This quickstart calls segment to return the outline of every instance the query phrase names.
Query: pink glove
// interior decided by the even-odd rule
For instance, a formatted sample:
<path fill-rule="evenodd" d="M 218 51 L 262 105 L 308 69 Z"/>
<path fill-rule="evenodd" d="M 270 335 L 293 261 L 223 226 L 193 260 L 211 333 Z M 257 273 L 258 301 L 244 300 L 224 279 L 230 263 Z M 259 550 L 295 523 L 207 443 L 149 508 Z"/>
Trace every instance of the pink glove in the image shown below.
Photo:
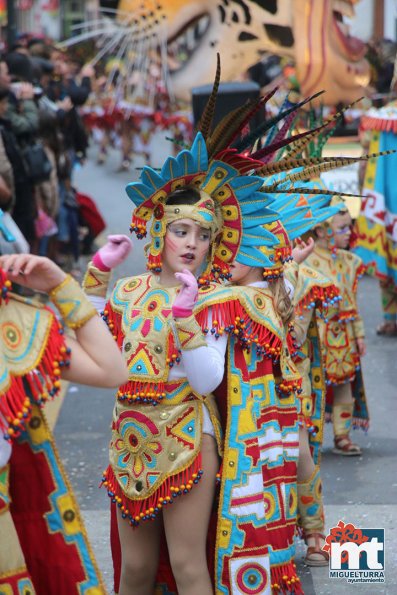
<path fill-rule="evenodd" d="M 172 313 L 175 318 L 185 318 L 191 316 L 193 312 L 193 308 L 198 298 L 198 286 L 197 281 L 193 274 L 188 269 L 183 269 L 182 272 L 175 273 L 175 277 L 182 282 L 182 286 L 172 305 Z"/>
<path fill-rule="evenodd" d="M 107 243 L 96 252 L 92 260 L 95 267 L 105 272 L 114 268 L 123 262 L 129 254 L 132 248 L 132 242 L 128 236 L 119 234 L 121 235 L 109 235 Z"/>

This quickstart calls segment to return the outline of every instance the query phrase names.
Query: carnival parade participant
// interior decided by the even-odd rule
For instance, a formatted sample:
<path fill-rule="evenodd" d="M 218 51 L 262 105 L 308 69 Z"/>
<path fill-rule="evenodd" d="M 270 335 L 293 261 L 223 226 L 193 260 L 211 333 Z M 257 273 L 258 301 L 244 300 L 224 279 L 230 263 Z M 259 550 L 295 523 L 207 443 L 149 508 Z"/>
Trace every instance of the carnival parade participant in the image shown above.
<path fill-rule="evenodd" d="M 42 407 L 60 392 L 60 378 L 95 386 L 113 387 L 127 378 L 127 371 L 118 349 L 104 324 L 75 281 L 47 258 L 21 254 L 0 257 L 1 303 L 0 311 L 2 340 L 0 351 L 0 424 L 2 433 L 0 443 L 0 592 L 58 593 L 64 595 L 86 591 L 98 595 L 106 592 L 89 543 L 76 501 L 58 453 Z M 27 300 L 9 292 L 12 281 L 38 291 L 47 292 L 53 304 L 58 308 L 64 324 L 75 332 L 75 336 L 66 335 L 51 309 L 31 299 Z"/>
<path fill-rule="evenodd" d="M 387 336 L 397 337 L 397 197 L 395 179 L 395 175 L 397 163 L 397 153 L 390 156 L 387 160 L 377 161 L 372 160 L 367 163 L 363 185 L 363 192 L 364 196 L 360 215 L 357 220 L 357 245 L 355 252 L 363 261 L 367 268 L 368 273 L 376 277 L 380 282 L 383 322 L 377 329 L 377 334 Z M 395 149 L 397 144 L 397 103 L 394 101 L 379 109 L 372 108 L 363 117 L 359 127 L 370 136 L 370 151 Z"/>
<path fill-rule="evenodd" d="M 155 259 L 154 273 L 119 281 L 104 312 L 119 345 L 123 349 L 130 373 L 128 383 L 120 387 L 114 412 L 110 450 L 111 464 L 105 473 L 103 481 L 113 499 L 122 506 L 117 510 L 122 556 L 120 593 L 152 593 L 158 566 L 160 532 L 163 523 L 173 573 L 180 593 L 212 593 L 212 588 L 206 560 L 205 542 L 215 487 L 215 477 L 219 466 L 216 439 L 220 448 L 220 433 L 215 404 L 202 397 L 214 389 L 223 378 L 226 338 L 219 342 L 209 334 L 206 338 L 192 314 L 198 291 L 194 273 L 200 269 L 219 231 L 219 223 L 212 198 L 192 186 L 185 193 L 171 192 L 165 202 L 156 206 L 151 254 Z M 86 291 L 96 284 L 107 261 L 106 250 L 101 249 L 93 259 L 98 268 L 91 268 L 85 280 Z M 190 493 L 171 506 L 177 495 Z M 136 191 L 131 183 L 130 193 Z"/>
<path fill-rule="evenodd" d="M 361 448 L 351 441 L 350 432 L 352 426 L 367 428 L 369 421 L 361 369 L 360 359 L 366 352 L 364 325 L 358 311 L 357 300 L 357 289 L 358 281 L 365 269 L 360 258 L 348 250 L 352 220 L 348 210 L 348 202 L 346 206 L 331 218 L 315 228 L 314 233 L 315 248 L 305 261 L 305 266 L 330 280 L 339 291 L 340 299 L 329 305 L 326 317 L 317 316 L 321 347 L 324 359 L 324 365 L 327 387 L 328 418 L 332 409 L 332 417 L 334 433 L 334 453 L 345 456 L 361 456 Z M 343 202 L 341 197 L 334 197 L 330 205 Z"/>
<path fill-rule="evenodd" d="M 255 305 L 254 295 L 248 297 L 242 292 L 230 287 L 220 288 L 212 284 L 205 286 L 199 293 L 195 290 L 187 312 L 197 326 L 196 337 L 204 337 L 207 344 L 212 350 L 215 345 L 220 357 L 215 374 L 209 374 L 209 364 L 204 360 L 200 360 L 200 351 L 203 352 L 203 347 L 189 351 L 182 347 L 180 356 L 171 360 L 171 364 L 180 364 L 171 372 L 182 374 L 184 363 L 190 384 L 202 395 L 216 388 L 224 376 L 224 355 L 226 347 L 226 337 L 230 334 L 230 341 L 228 361 L 235 371 L 236 379 L 234 384 L 226 383 L 221 400 L 224 413 L 224 425 L 230 426 L 226 419 L 233 419 L 233 430 L 229 428 L 226 440 L 227 448 L 225 452 L 229 464 L 222 463 L 224 471 L 221 475 L 221 491 L 227 489 L 229 496 L 223 498 L 223 504 L 219 507 L 217 533 L 224 536 L 229 533 L 225 528 L 224 518 L 228 516 L 235 519 L 230 528 L 230 538 L 223 538 L 223 547 L 219 547 L 215 554 L 215 589 L 220 593 L 226 588 L 234 589 L 234 575 L 242 564 L 240 557 L 244 554 L 244 569 L 251 568 L 253 573 L 258 565 L 262 571 L 257 583 L 270 590 L 270 569 L 271 565 L 275 591 L 285 588 L 288 580 L 293 587 L 293 592 L 301 592 L 298 579 L 293 566 L 293 541 L 295 522 L 294 506 L 286 509 L 285 501 L 279 501 L 279 507 L 283 509 L 282 520 L 272 519 L 273 533 L 267 529 L 270 518 L 266 518 L 262 494 L 262 488 L 264 480 L 261 456 L 257 459 L 255 464 L 250 463 L 251 458 L 250 449 L 259 449 L 258 437 L 262 430 L 262 424 L 271 422 L 265 418 L 273 413 L 264 412 L 260 422 L 256 417 L 260 410 L 261 401 L 268 395 L 273 401 L 277 401 L 274 385 L 274 362 L 278 362 L 282 349 L 287 349 L 286 335 L 279 315 L 273 306 L 273 299 L 269 292 L 256 296 L 259 301 L 263 300 L 263 307 L 258 309 Z M 189 527 L 189 536 L 193 532 L 196 543 L 202 533 L 201 574 L 207 566 L 205 556 L 205 544 L 210 511 L 214 494 L 214 482 L 217 469 L 217 456 L 210 475 L 202 463 L 204 474 L 199 487 L 194 487 L 188 497 L 177 504 L 171 521 L 167 518 L 170 508 L 164 506 L 164 498 L 167 505 L 164 487 L 160 504 L 153 498 L 142 503 L 134 514 L 128 514 L 132 525 L 155 515 L 159 508 L 163 510 L 163 519 L 168 548 L 170 552 L 171 567 L 175 578 L 178 592 L 180 592 L 178 577 L 173 565 L 173 543 L 169 541 L 170 522 L 177 528 L 180 522 Z M 155 259 L 153 266 L 162 270 L 159 274 L 160 283 L 163 278 L 163 285 L 158 286 L 164 291 L 164 284 L 168 281 L 164 273 L 168 273 L 170 267 L 183 266 L 186 262 L 179 263 L 174 255 L 175 265 L 172 259 L 173 254 L 169 247 L 175 242 L 174 233 L 182 237 L 191 235 L 189 229 L 197 225 L 182 216 L 188 214 L 192 217 L 194 211 L 185 204 L 192 195 L 205 204 L 199 191 L 193 187 L 186 187 L 169 194 L 164 206 L 167 229 L 165 233 L 164 248 L 159 254 L 152 254 Z M 296 410 L 293 395 L 284 400 L 285 411 L 280 412 L 280 424 L 285 436 L 279 435 L 279 445 L 284 448 L 282 439 L 286 439 L 286 462 L 282 457 L 277 473 L 273 473 L 272 478 L 268 480 L 273 491 L 281 480 L 288 483 L 292 495 L 297 492 L 293 490 L 296 479 L 297 439 Z M 259 237 L 262 243 L 275 237 L 265 229 L 261 230 L 259 223 L 274 219 L 275 215 L 271 210 L 264 208 L 265 200 L 263 196 L 255 191 L 262 183 L 261 178 L 249 179 L 253 189 L 249 195 L 253 204 L 257 201 L 255 216 L 247 214 L 246 228 L 240 243 L 240 248 L 250 254 L 253 259 L 258 251 L 252 243 Z M 132 555 L 136 566 L 139 562 L 136 550 L 138 546 L 142 551 L 142 539 L 146 542 L 144 550 L 146 558 L 148 553 L 146 546 L 152 553 L 150 564 L 153 564 L 153 549 L 159 541 L 153 541 L 153 533 L 159 531 L 159 522 L 151 523 L 151 543 L 149 530 L 145 530 L 142 537 L 142 528 L 138 528 L 139 546 L 135 544 L 138 538 L 121 518 L 123 514 L 119 512 L 118 528 L 121 542 L 121 555 L 123 562 L 121 577 L 120 593 L 124 593 L 125 577 L 125 565 Z M 102 270 L 107 266 L 115 266 L 119 260 L 117 256 L 117 245 L 122 253 L 122 238 L 116 237 L 97 253 L 92 263 L 98 267 L 91 267 L 85 281 L 86 290 L 90 293 L 97 293 L 100 281 L 107 274 Z M 260 499 L 256 502 L 252 502 L 251 506 L 255 508 L 258 521 L 253 523 L 244 520 L 244 515 L 235 513 L 230 495 L 249 480 L 245 491 L 250 495 L 259 486 Z M 123 297 L 117 287 L 135 286 L 143 278 L 133 278 L 127 280 L 123 280 L 117 285 L 110 302 L 106 307 L 106 314 L 111 327 L 119 328 L 120 324 L 114 318 L 117 305 L 131 300 L 131 292 Z M 297 386 L 298 378 L 291 373 L 293 367 L 292 362 L 288 363 L 289 375 L 285 374 L 287 358 L 284 358 L 282 372 L 277 368 L 277 386 L 289 396 L 290 388 Z M 239 324 L 235 325 L 237 312 L 242 320 L 246 316 L 256 328 L 252 340 L 256 340 L 257 350 L 253 350 L 250 356 L 244 355 L 247 344 L 247 334 Z M 200 516 L 201 532 L 195 529 L 195 521 L 192 525 L 190 517 L 192 511 L 191 506 L 195 506 L 196 514 L 199 509 L 194 494 L 199 495 L 202 503 L 204 490 L 208 491 L 204 499 L 208 502 L 207 518 Z M 116 502 L 122 505 L 121 511 L 125 511 L 127 505 L 129 512 L 134 505 L 121 495 L 111 475 L 112 471 L 107 470 L 105 482 Z M 247 414 L 245 421 L 241 416 L 243 411 L 252 406 L 252 384 L 257 385 L 257 401 L 251 420 Z M 166 583 L 168 588 L 174 588 L 172 575 L 162 565 L 158 580 L 160 584 Z M 237 439 L 242 440 L 246 443 L 247 452 L 231 456 L 232 443 Z M 208 175 L 207 186 L 214 183 L 222 169 L 228 168 L 226 163 L 214 162 L 219 166 Z M 202 139 L 199 135 L 191 151 L 192 156 L 197 152 L 203 158 L 205 147 Z M 182 539 L 179 533 L 179 542 L 184 542 L 185 555 L 191 557 L 197 548 L 190 545 L 190 539 Z M 208 378 L 212 376 L 213 384 L 197 383 L 202 369 L 208 370 Z M 149 402 L 153 399 L 146 397 L 144 386 L 141 384 L 141 397 L 130 396 L 131 404 L 144 400 Z M 196 284 L 194 277 L 186 271 L 182 275 L 191 292 Z M 164 407 L 164 403 L 158 403 L 156 409 L 160 416 L 176 407 L 174 404 Z M 242 392 L 238 407 L 234 405 L 235 397 L 233 388 L 240 384 Z M 237 534 L 242 531 L 243 525 L 252 537 L 236 542 Z M 136 409 L 148 410 L 148 405 L 130 405 L 128 409 L 129 415 L 136 414 Z M 142 184 L 131 184 L 127 189 L 130 195 L 142 191 Z M 129 343 L 141 344 L 139 338 L 135 338 L 132 333 L 120 341 L 124 345 L 127 338 Z M 174 304 L 172 309 L 174 316 L 179 312 L 179 318 L 174 322 L 176 326 L 184 320 L 183 311 L 177 311 Z M 129 360 L 129 368 L 133 370 L 138 363 L 136 351 Z M 146 281 L 144 285 L 146 303 L 153 303 L 152 291 L 147 296 L 148 286 Z M 137 312 L 140 305 L 137 301 L 128 307 L 128 312 Z M 123 386 L 119 392 L 119 399 L 125 400 L 127 388 Z M 161 243 L 160 229 L 154 228 L 154 239 Z M 122 413 L 126 413 L 127 407 L 124 407 L 125 411 L 118 412 L 114 420 L 115 428 Z M 186 364 L 186 352 L 194 363 L 191 369 Z M 276 552 L 271 562 L 269 555 L 269 543 Z M 232 576 L 227 570 L 228 564 L 232 559 L 234 567 Z M 191 585 L 184 588 L 186 593 L 195 592 L 196 587 Z M 195 307 L 196 320 L 191 316 L 197 293 L 198 301 Z M 184 241 L 180 248 L 192 250 L 192 239 L 188 247 Z M 156 216 L 161 220 L 161 210 L 156 206 L 154 212 Z M 253 361 L 249 366 L 243 363 L 245 357 L 250 357 Z M 172 501 L 172 496 L 183 490 L 174 488 L 168 501 Z M 271 342 L 272 346 L 267 354 L 265 345 Z M 207 203 L 207 209 L 211 199 L 208 194 L 204 199 Z M 115 469 L 115 459 L 111 453 L 112 468 Z M 262 378 L 265 373 L 270 378 L 264 383 Z M 200 264 L 200 259 L 193 258 L 193 264 Z M 152 572 L 157 569 L 157 558 L 154 562 Z M 209 581 L 206 592 L 213 592 Z M 141 486 L 148 483 L 142 475 Z M 187 322 L 183 322 L 185 333 L 188 329 Z M 168 274 L 169 283 L 173 282 L 173 276 Z M 207 442 L 204 428 L 203 445 Z M 253 546 L 256 552 L 254 558 L 251 553 Z M 252 165 L 252 160 L 246 160 L 246 165 Z M 209 244 L 207 240 L 203 256 L 207 250 Z M 216 308 L 216 320 L 211 314 Z M 166 384 L 164 388 L 166 399 L 168 390 Z M 190 485 L 185 475 L 184 485 Z M 146 563 L 145 575 L 147 578 L 148 566 Z M 119 478 L 121 473 L 117 468 L 116 473 Z M 134 574 L 135 582 L 137 579 L 137 569 Z M 240 176 L 240 185 L 245 180 Z M 237 332 L 237 337 L 232 330 L 232 326 Z M 151 505 L 151 510 L 142 507 Z M 244 228 L 244 224 L 240 221 L 239 226 Z M 140 362 L 143 356 L 138 352 Z M 243 384 L 249 378 L 251 383 Z M 182 155 L 178 164 L 183 163 Z M 152 386 L 150 395 L 156 387 Z M 168 386 L 170 386 L 170 375 L 168 379 Z M 197 555 L 193 557 L 197 564 Z M 152 583 L 156 575 L 152 574 Z M 133 324 L 133 329 L 140 328 Z M 132 468 L 136 465 L 131 460 Z M 250 533 L 247 528 L 252 525 Z M 230 211 L 231 206 L 224 208 Z M 197 251 L 194 247 L 192 255 Z M 219 437 L 219 429 L 215 433 Z M 124 467 L 123 476 L 127 472 Z M 271 533 L 274 537 L 269 541 Z M 118 435 L 119 444 L 122 440 Z M 188 486 L 185 491 L 191 491 Z M 203 481 L 207 475 L 207 482 Z M 150 277 L 151 288 L 153 283 Z M 154 414 L 150 413 L 151 420 Z M 160 255 L 162 263 L 158 260 Z M 153 245 L 149 248 L 152 252 Z M 254 367 L 258 372 L 253 372 Z M 296 453 L 294 459 L 294 448 Z M 258 361 L 254 363 L 256 357 Z"/>

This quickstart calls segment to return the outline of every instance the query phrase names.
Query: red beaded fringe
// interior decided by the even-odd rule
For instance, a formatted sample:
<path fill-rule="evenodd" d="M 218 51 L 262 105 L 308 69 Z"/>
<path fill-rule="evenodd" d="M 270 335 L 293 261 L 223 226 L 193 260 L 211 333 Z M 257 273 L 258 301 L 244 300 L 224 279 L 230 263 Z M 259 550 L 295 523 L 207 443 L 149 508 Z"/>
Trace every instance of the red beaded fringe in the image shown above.
<path fill-rule="evenodd" d="M 258 322 L 251 320 L 249 315 L 246 312 L 238 300 L 234 300 L 223 303 L 215 303 L 211 305 L 212 315 L 212 328 L 208 328 L 208 314 L 209 310 L 207 308 L 198 313 L 196 318 L 204 333 L 210 332 L 217 337 L 226 332 L 238 336 L 239 339 L 247 349 L 254 347 L 262 350 L 266 353 L 276 358 L 279 357 L 282 344 L 281 340 L 267 328 Z"/>
<path fill-rule="evenodd" d="M 297 315 L 302 314 L 303 310 L 313 308 L 327 309 L 330 304 L 340 299 L 340 292 L 336 286 L 333 285 L 325 288 L 317 286 L 312 287 L 305 297 L 297 304 L 296 309 Z"/>
<path fill-rule="evenodd" d="M 164 506 L 172 504 L 177 497 L 189 493 L 194 486 L 200 479 L 203 473 L 201 467 L 202 461 L 200 452 L 190 466 L 186 469 L 167 478 L 151 496 L 145 499 L 139 500 L 132 500 L 127 497 L 122 490 L 118 483 L 110 464 L 104 473 L 101 484 L 107 488 L 109 497 L 113 500 L 121 510 L 123 517 L 129 520 L 131 526 L 138 526 L 141 521 L 154 520 Z"/>
<path fill-rule="evenodd" d="M 130 381 L 120 387 L 117 394 L 117 398 L 121 402 L 127 401 L 128 404 L 135 403 L 147 403 L 155 405 L 162 401 L 166 397 L 165 382 L 148 382 Z"/>
<path fill-rule="evenodd" d="M 222 261 L 219 257 L 215 255 L 212 264 L 211 269 L 209 273 L 204 273 L 199 277 L 198 282 L 199 287 L 204 287 L 208 286 L 212 282 L 220 282 L 231 278 L 230 265 Z"/>
<path fill-rule="evenodd" d="M 360 128 L 364 130 L 374 130 L 384 132 L 393 132 L 395 135 L 397 132 L 397 119 L 386 119 L 369 116 L 364 116 L 361 120 L 360 124 Z"/>
<path fill-rule="evenodd" d="M 145 237 L 147 233 L 147 222 L 143 219 L 139 217 L 137 217 L 133 212 L 132 221 L 130 227 L 130 232 L 135 233 L 138 239 L 141 239 Z"/>
<path fill-rule="evenodd" d="M 2 304 L 3 300 L 7 305 L 8 301 L 8 292 L 12 285 L 12 284 L 7 278 L 7 276 L 3 269 L 0 266 L 0 305 Z"/>
<path fill-rule="evenodd" d="M 274 595 L 283 594 L 287 595 L 291 594 L 298 595 L 305 595 L 301 585 L 300 580 L 296 573 L 296 566 L 291 561 L 289 564 L 277 566 L 271 568 L 271 582 L 272 592 Z"/>
<path fill-rule="evenodd" d="M 60 378 L 61 372 L 60 367 L 69 364 L 69 351 L 66 347 L 62 329 L 54 317 L 49 333 L 48 340 L 39 364 L 23 376 L 12 376 L 11 385 L 0 397 L 0 428 L 4 433 L 6 439 L 17 437 L 24 429 L 31 416 L 32 403 L 42 406 L 49 400 L 53 399 L 59 392 L 61 385 Z M 24 381 L 28 384 L 31 396 L 26 396 Z"/>
<path fill-rule="evenodd" d="M 122 349 L 123 341 L 123 336 L 121 332 L 121 314 L 113 311 L 109 304 L 106 304 L 105 308 L 102 314 L 102 317 L 106 323 L 109 329 L 112 333 L 114 340 L 116 341 L 119 348 Z"/>
<path fill-rule="evenodd" d="M 152 271 L 156 273 L 160 273 L 162 269 L 162 254 L 154 255 L 149 252 L 147 262 L 147 269 Z"/>

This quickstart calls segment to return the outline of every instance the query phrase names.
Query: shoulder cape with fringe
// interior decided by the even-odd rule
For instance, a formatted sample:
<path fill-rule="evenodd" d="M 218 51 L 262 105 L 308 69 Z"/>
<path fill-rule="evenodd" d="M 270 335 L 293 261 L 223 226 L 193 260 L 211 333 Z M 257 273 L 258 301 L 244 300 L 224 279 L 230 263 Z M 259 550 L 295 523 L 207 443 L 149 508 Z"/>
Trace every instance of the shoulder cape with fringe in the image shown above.
<path fill-rule="evenodd" d="M 0 364 L 0 415 L 4 435 L 12 441 L 12 453 L 9 465 L 9 480 L 6 491 L 1 491 L 0 498 L 5 505 L 0 511 L 11 515 L 27 567 L 12 569 L 12 540 L 10 536 L 9 549 L 11 560 L 6 572 L 0 565 L 0 590 L 12 594 L 20 593 L 23 586 L 33 585 L 37 593 L 102 595 L 106 592 L 90 546 L 76 500 L 55 446 L 54 440 L 41 407 L 50 398 L 54 397 L 60 389 L 60 366 L 66 365 L 69 355 L 64 340 L 63 331 L 51 310 L 39 304 L 11 294 L 7 305 L 2 304 L 0 310 L 0 325 L 2 337 Z"/>

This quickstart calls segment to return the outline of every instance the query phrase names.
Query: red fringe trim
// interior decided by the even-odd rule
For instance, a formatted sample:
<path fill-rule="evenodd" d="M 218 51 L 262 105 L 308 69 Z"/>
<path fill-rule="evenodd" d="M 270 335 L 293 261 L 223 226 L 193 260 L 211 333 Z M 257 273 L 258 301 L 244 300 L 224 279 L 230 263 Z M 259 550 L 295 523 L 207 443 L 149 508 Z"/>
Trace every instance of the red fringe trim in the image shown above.
<path fill-rule="evenodd" d="M 251 320 L 249 316 L 238 300 L 234 300 L 224 303 L 216 303 L 211 305 L 212 315 L 212 327 L 208 328 L 208 308 L 204 309 L 196 315 L 197 321 L 205 334 L 209 332 L 217 338 L 225 333 L 234 334 L 248 351 L 253 348 L 260 352 L 276 359 L 278 359 L 280 355 L 282 344 L 282 340 L 266 327 L 258 322 Z"/>
<path fill-rule="evenodd" d="M 128 404 L 137 403 L 147 403 L 152 405 L 156 405 L 164 399 L 166 395 L 165 382 L 148 382 L 130 381 L 120 387 L 117 394 L 117 397 L 120 402 L 128 401 Z"/>
<path fill-rule="evenodd" d="M 114 312 L 111 306 L 108 301 L 102 314 L 103 321 L 105 321 L 109 329 L 112 333 L 114 340 L 116 341 L 119 348 L 122 349 L 123 341 L 124 338 L 121 331 L 122 323 L 121 313 Z"/>
<path fill-rule="evenodd" d="M 365 419 L 354 417 L 352 419 L 352 425 L 353 429 L 362 429 L 366 432 L 369 428 L 369 419 Z"/>
<path fill-rule="evenodd" d="M 395 135 L 397 132 L 397 119 L 386 119 L 369 116 L 363 116 L 360 123 L 360 128 L 364 130 L 373 130 L 385 132 L 393 132 Z"/>
<path fill-rule="evenodd" d="M 365 264 L 361 264 L 358 268 L 357 270 L 355 279 L 353 283 L 353 292 L 356 293 L 359 279 L 365 274 L 367 270 L 367 266 Z"/>
<path fill-rule="evenodd" d="M 60 376 L 62 366 L 67 366 L 70 362 L 69 358 L 70 350 L 66 347 L 62 328 L 54 316 L 47 342 L 40 362 L 36 367 L 23 376 L 12 376 L 11 384 L 7 391 L 0 396 L 0 428 L 4 433 L 6 439 L 14 438 L 20 435 L 24 430 L 31 417 L 32 404 L 43 406 L 48 400 L 52 400 L 59 392 L 61 387 Z M 25 381 L 28 385 L 31 397 L 26 396 Z"/>
<path fill-rule="evenodd" d="M 341 298 L 338 288 L 333 285 L 326 288 L 315 286 L 308 292 L 296 306 L 296 312 L 298 315 L 303 313 L 304 310 L 318 308 L 323 311 L 327 310 L 329 306 L 342 299 Z"/>
<path fill-rule="evenodd" d="M 154 520 L 164 506 L 172 504 L 177 497 L 188 494 L 191 490 L 199 481 L 203 473 L 201 467 L 202 461 L 200 452 L 191 465 L 186 469 L 166 479 L 150 497 L 140 500 L 132 500 L 127 497 L 122 490 L 118 482 L 110 465 L 105 471 L 102 480 L 101 484 L 107 488 L 109 496 L 112 500 L 121 510 L 123 517 L 127 519 L 132 527 L 136 527 L 143 521 Z"/>
<path fill-rule="evenodd" d="M 338 320 L 346 322 L 353 321 L 357 318 L 358 314 L 356 310 L 346 310 L 348 311 L 343 311 L 338 314 Z"/>
<path fill-rule="evenodd" d="M 207 287 L 212 282 L 219 282 L 231 279 L 230 265 L 226 263 L 221 260 L 217 255 L 214 255 L 213 261 L 210 273 L 201 275 L 198 281 L 199 287 Z"/>
<path fill-rule="evenodd" d="M 271 586 L 273 594 L 283 594 L 287 595 L 291 594 L 298 595 L 305 595 L 301 585 L 300 580 L 296 573 L 296 565 L 290 561 L 290 564 L 273 567 L 271 569 Z"/>

